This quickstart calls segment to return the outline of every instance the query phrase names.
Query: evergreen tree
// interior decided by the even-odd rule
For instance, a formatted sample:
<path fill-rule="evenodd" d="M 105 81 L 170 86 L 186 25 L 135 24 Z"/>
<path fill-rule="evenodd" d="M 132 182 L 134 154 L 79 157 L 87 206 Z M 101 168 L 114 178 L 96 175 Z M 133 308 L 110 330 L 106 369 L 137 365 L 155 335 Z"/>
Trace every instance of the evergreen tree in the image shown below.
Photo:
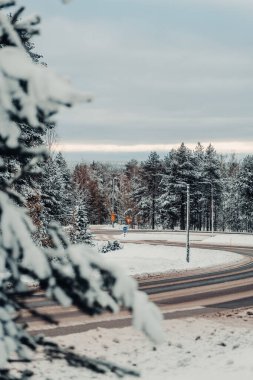
<path fill-rule="evenodd" d="M 29 210 L 29 214 L 37 228 L 36 232 L 33 235 L 34 241 L 38 244 L 44 244 L 48 239 L 42 215 L 42 201 L 41 178 L 41 174 L 43 162 L 39 162 L 28 172 L 19 177 L 18 173 L 22 170 L 24 163 L 29 164 L 29 159 L 25 159 L 25 162 L 21 161 L 21 155 L 11 157 L 2 153 L 2 159 L 4 163 L 0 176 L 11 181 L 13 177 L 18 176 L 12 186 L 15 190 L 22 194 L 26 206 Z M 39 16 L 33 16 L 31 20 L 21 17 L 25 8 L 21 7 L 19 12 L 8 15 L 10 23 L 14 23 L 23 47 L 35 64 L 46 66 L 45 62 L 41 62 L 42 55 L 34 52 L 34 45 L 31 38 L 39 33 L 36 28 L 40 21 Z M 19 140 L 27 149 L 38 147 L 45 144 L 45 138 L 47 131 L 53 130 L 55 123 L 52 121 L 46 121 L 42 114 L 40 117 L 41 125 L 35 129 L 27 128 L 27 124 L 24 120 L 16 121 L 19 125 Z M 8 47 L 11 42 L 4 38 L 2 41 L 1 48 Z M 29 27 L 29 23 L 33 24 L 33 28 Z"/>
<path fill-rule="evenodd" d="M 59 215 L 61 215 L 61 201 L 60 197 L 61 193 L 61 182 L 57 172 L 56 164 L 53 158 L 50 155 L 45 163 L 44 170 L 42 177 L 42 194 L 43 222 L 47 228 L 51 221 L 56 220 L 59 222 Z"/>
<path fill-rule="evenodd" d="M 241 209 L 242 213 L 242 225 L 244 230 L 248 232 L 253 232 L 253 155 L 248 155 L 243 159 L 239 176 L 240 200 Z"/>
<path fill-rule="evenodd" d="M 36 222 L 38 226 L 41 225 L 41 220 L 39 223 L 39 211 L 41 207 L 40 203 L 41 197 L 41 190 L 39 178 L 37 174 L 41 169 L 42 163 L 38 163 L 31 172 L 21 175 L 15 182 L 15 189 L 22 194 L 25 199 L 26 206 L 30 209 L 31 218 Z M 35 64 L 45 66 L 45 63 L 41 61 L 42 56 L 34 51 L 34 45 L 31 39 L 34 35 L 38 34 L 36 27 L 40 21 L 39 16 L 33 16 L 32 20 L 22 19 L 23 7 L 21 7 L 19 12 L 8 15 L 10 23 L 15 25 L 16 29 L 23 47 Z M 28 148 L 37 147 L 43 145 L 45 142 L 45 136 L 48 130 L 52 130 L 54 127 L 54 122 L 43 119 L 43 115 L 41 115 L 41 121 L 44 127 L 40 126 L 33 130 L 27 127 L 27 125 L 22 119 L 19 123 L 19 141 L 23 143 Z M 7 155 L 2 154 L 2 159 L 4 162 L 4 167 L 5 169 L 0 175 L 10 180 L 12 178 L 17 175 L 24 163 L 20 161 L 20 156 L 10 157 Z M 1 48 L 7 47 L 11 42 L 4 38 L 2 41 Z M 29 21 L 35 27 L 33 28 L 29 28 Z"/>
<path fill-rule="evenodd" d="M 70 236 L 71 242 L 75 244 L 78 243 L 84 243 L 89 245 L 93 245 L 93 238 L 91 233 L 88 229 L 88 225 L 89 223 L 88 218 L 86 198 L 87 198 L 87 191 L 82 190 L 75 188 L 73 195 L 72 216 L 71 221 L 70 232 Z"/>
<path fill-rule="evenodd" d="M 86 213 L 85 205 L 81 204 L 81 205 L 77 206 L 74 214 L 75 220 L 74 229 L 75 227 L 75 233 L 73 241 L 73 243 L 84 243 L 88 244 L 93 245 L 92 240 L 92 234 L 87 230 L 88 226 L 87 211 Z"/>
<path fill-rule="evenodd" d="M 138 177 L 139 175 L 140 168 L 137 160 L 133 159 L 126 163 L 124 172 L 128 179 L 131 181 L 131 179 Z"/>
<path fill-rule="evenodd" d="M 191 196 L 192 199 L 194 193 L 198 177 L 192 152 L 182 143 L 177 150 L 172 150 L 169 155 L 165 158 L 164 165 L 164 173 L 161 184 L 162 192 L 159 202 L 162 209 L 162 218 L 164 226 L 173 228 L 178 224 L 183 231 L 186 227 L 186 184 L 190 184 Z"/>
<path fill-rule="evenodd" d="M 239 177 L 240 169 L 240 165 L 233 153 L 228 159 L 221 157 L 221 180 L 222 190 L 220 204 L 220 210 L 218 216 L 218 229 L 225 231 L 240 231 L 243 229 L 241 220 L 240 189 Z"/>
<path fill-rule="evenodd" d="M 47 153 L 41 144 L 37 149 L 28 146 L 21 137 L 21 124 L 32 132 L 45 128 L 46 123 L 50 123 L 61 105 L 69 106 L 79 101 L 90 100 L 86 95 L 74 91 L 69 83 L 62 80 L 50 70 L 35 64 L 27 54 L 27 49 L 21 36 L 22 31 L 31 35 L 38 33 L 37 24 L 32 17 L 25 18 L 20 29 L 19 17 L 22 9 L 18 9 L 10 20 L 5 11 L 15 2 L 0 0 L 0 113 L 1 117 L 0 132 L 0 153 L 9 160 L 19 157 L 20 171 L 8 180 L 2 175 L 0 182 L 0 258 L 2 270 L 9 272 L 9 278 L 0 280 L 0 378 L 9 379 L 14 378 L 5 367 L 15 354 L 22 360 L 30 360 L 30 350 L 35 350 L 39 344 L 50 353 L 50 345 L 43 338 L 31 336 L 26 330 L 24 326 L 17 323 L 16 318 L 22 303 L 20 299 L 24 291 L 28 292 L 22 280 L 22 275 L 28 275 L 39 282 L 46 295 L 64 306 L 74 305 L 84 312 L 91 315 L 105 311 L 117 311 L 121 305 L 133 311 L 135 325 L 156 341 L 162 338 L 162 332 L 156 322 L 160 319 L 160 314 L 154 305 L 149 303 L 145 295 L 137 291 L 137 286 L 133 279 L 127 278 L 115 268 L 111 269 L 88 245 L 70 245 L 59 227 L 52 225 L 49 229 L 52 244 L 50 249 L 36 246 L 31 237 L 35 228 L 25 208 L 22 196 L 13 190 L 18 181 L 34 172 L 39 162 L 46 160 Z M 99 371 L 102 367 L 105 371 L 113 367 L 100 361 L 79 358 L 78 364 Z M 58 350 L 70 363 L 73 358 L 68 351 Z M 0 168 L 1 174 L 6 172 L 6 163 L 2 160 Z M 48 259 L 53 255 L 60 259 L 56 262 Z M 120 374 L 128 372 L 116 367 Z M 56 344 L 53 352 L 58 352 Z M 11 282 L 12 288 L 8 287 Z"/>
<path fill-rule="evenodd" d="M 144 213 L 141 207 L 141 196 L 142 192 L 141 177 L 141 169 L 140 165 L 137 160 L 133 159 L 126 163 L 123 173 L 123 180 L 124 182 L 122 188 L 121 186 L 122 201 L 124 212 L 125 217 L 129 215 L 132 220 L 132 225 L 136 225 L 139 227 L 143 226 L 145 221 L 143 215 Z"/>
<path fill-rule="evenodd" d="M 205 184 L 204 172 L 204 168 L 205 152 L 204 148 L 198 141 L 198 143 L 193 152 L 193 158 L 195 170 L 194 186 L 192 186 L 191 197 L 191 228 L 201 230 L 203 226 L 203 208 L 206 201 L 205 194 L 207 190 L 209 191 L 211 190 L 207 188 L 208 184 Z"/>
<path fill-rule="evenodd" d="M 172 169 L 174 164 L 173 162 L 175 154 L 175 150 L 172 150 L 169 155 L 165 156 L 164 161 L 164 170 L 162 174 L 162 177 L 160 185 L 161 187 L 161 194 L 158 200 L 158 206 L 159 204 L 161 223 L 163 228 L 167 228 L 174 229 L 177 223 L 179 217 L 178 210 L 178 201 L 175 186 L 175 180 L 174 173 L 172 173 Z"/>
<path fill-rule="evenodd" d="M 56 171 L 57 181 L 59 184 L 59 193 L 58 195 L 60 206 L 58 210 L 58 214 L 55 215 L 55 220 L 59 220 L 60 224 L 63 226 L 67 226 L 70 222 L 70 218 L 72 207 L 72 202 L 74 190 L 74 186 L 72 180 L 70 171 L 64 158 L 60 151 L 56 156 L 54 160 Z"/>
<path fill-rule="evenodd" d="M 40 218 L 43 229 L 43 238 L 42 245 L 50 245 L 50 240 L 47 231 L 52 221 L 57 221 L 62 226 L 68 226 L 71 222 L 73 208 L 74 196 L 73 192 L 74 192 L 71 180 L 71 176 L 66 163 L 61 153 L 58 153 L 54 159 L 51 154 L 43 165 L 44 171 L 40 176 L 41 196 L 41 207 Z"/>
<path fill-rule="evenodd" d="M 129 185 L 127 190 L 128 192 L 127 196 L 126 194 L 127 200 L 127 204 L 125 208 L 125 212 L 128 209 L 132 210 L 131 211 L 130 216 L 132 217 L 132 221 L 133 225 L 142 226 L 143 222 L 143 221 L 140 208 L 138 206 L 138 202 L 136 202 L 136 195 L 138 192 L 139 185 L 140 181 L 141 172 L 140 165 L 137 161 L 133 159 L 128 162 L 125 167 L 124 174 Z"/>
<path fill-rule="evenodd" d="M 117 215 L 119 217 L 119 182 L 120 171 L 111 165 L 97 162 L 93 162 L 90 167 L 91 171 L 91 178 L 97 185 L 97 190 L 99 198 L 100 209 L 97 210 L 100 215 L 100 219 L 102 216 L 107 223 L 111 222 L 110 218 L 114 202 L 114 211 Z M 114 185 L 114 200 L 113 197 L 113 183 Z"/>
<path fill-rule="evenodd" d="M 218 212 L 220 207 L 221 199 L 221 165 L 220 160 L 213 146 L 210 144 L 206 149 L 204 159 L 203 172 L 202 177 L 204 182 L 211 184 L 211 185 L 206 185 L 205 196 L 206 203 L 204 211 L 205 227 L 206 231 L 211 229 L 211 190 L 210 186 L 213 188 L 214 206 L 215 222 L 215 229 L 217 228 Z"/>
<path fill-rule="evenodd" d="M 141 163 L 140 176 L 141 182 L 140 186 L 136 191 L 136 198 L 138 202 L 138 206 L 142 213 L 143 219 L 149 221 L 152 229 L 154 229 L 159 216 L 158 211 L 158 205 L 157 200 L 159 195 L 161 176 L 162 163 L 159 156 L 156 152 L 151 152 L 147 160 Z"/>

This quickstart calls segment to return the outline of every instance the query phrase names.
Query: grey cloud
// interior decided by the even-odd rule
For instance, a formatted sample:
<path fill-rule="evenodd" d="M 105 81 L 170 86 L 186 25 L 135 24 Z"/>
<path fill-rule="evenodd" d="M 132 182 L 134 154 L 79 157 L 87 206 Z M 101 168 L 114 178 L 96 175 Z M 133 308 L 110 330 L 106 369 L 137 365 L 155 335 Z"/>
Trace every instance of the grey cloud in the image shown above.
<path fill-rule="evenodd" d="M 253 52 L 243 49 L 232 49 L 198 35 L 193 35 L 168 29 L 169 37 L 157 44 L 155 40 L 149 40 L 142 35 L 136 35 L 134 31 L 94 21 L 84 25 L 78 22 L 57 18 L 52 18 L 45 22 L 45 31 L 40 50 L 45 51 L 49 65 L 71 78 L 78 87 L 94 92 L 96 103 L 76 108 L 69 112 L 63 112 L 59 119 L 59 134 L 62 141 L 75 142 L 130 144 L 139 142 L 148 143 L 177 143 L 181 141 L 232 140 L 252 139 L 253 117 L 252 107 L 253 91 Z"/>
<path fill-rule="evenodd" d="M 243 10 L 252 10 L 253 8 L 253 4 L 251 0 L 177 0 L 177 3 L 180 5 L 197 6 L 206 7 L 225 8 L 229 7 L 231 10 L 231 7 L 236 7 Z M 174 0 L 122 0 L 120 1 L 126 2 L 126 1 L 134 3 L 139 3 L 147 5 L 148 4 L 160 6 L 171 6 L 174 2 Z M 109 0 L 113 2 L 116 0 Z"/>
<path fill-rule="evenodd" d="M 253 120 L 244 123 L 236 120 L 221 124 L 214 121 L 205 122 L 189 120 L 190 121 L 184 121 L 181 125 L 177 122 L 164 122 L 162 126 L 154 122 L 141 125 L 135 124 L 126 126 L 104 125 L 67 125 L 61 135 L 60 143 L 81 143 L 79 142 L 94 144 L 117 144 L 121 145 L 142 144 L 169 144 L 183 142 L 194 143 L 198 141 L 237 141 L 252 140 Z"/>

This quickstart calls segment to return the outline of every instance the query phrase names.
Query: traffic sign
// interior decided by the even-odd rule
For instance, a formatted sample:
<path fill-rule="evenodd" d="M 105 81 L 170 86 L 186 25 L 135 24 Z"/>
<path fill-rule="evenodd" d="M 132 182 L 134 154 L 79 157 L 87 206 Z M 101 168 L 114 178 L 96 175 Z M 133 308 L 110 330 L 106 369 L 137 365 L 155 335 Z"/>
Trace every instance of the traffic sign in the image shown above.
<path fill-rule="evenodd" d="M 128 226 L 123 226 L 123 232 L 125 237 L 125 233 L 126 234 L 128 230 Z"/>
<path fill-rule="evenodd" d="M 112 212 L 111 215 L 111 222 L 115 222 L 117 217 L 115 213 Z"/>

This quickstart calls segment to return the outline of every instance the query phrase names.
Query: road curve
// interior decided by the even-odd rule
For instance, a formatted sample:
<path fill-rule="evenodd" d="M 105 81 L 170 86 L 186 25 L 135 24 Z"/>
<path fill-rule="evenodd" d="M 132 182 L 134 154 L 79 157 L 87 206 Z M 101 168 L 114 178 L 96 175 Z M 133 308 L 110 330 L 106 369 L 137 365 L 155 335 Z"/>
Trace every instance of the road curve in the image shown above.
<path fill-rule="evenodd" d="M 162 276 L 153 277 L 145 279 L 138 279 L 140 289 L 146 292 L 152 301 L 156 303 L 161 309 L 165 318 L 169 319 L 208 313 L 224 309 L 231 309 L 249 306 L 253 306 L 253 247 L 242 247 L 219 245 L 213 245 L 201 243 L 192 243 L 191 246 L 196 248 L 220 250 L 238 253 L 243 256 L 242 261 L 223 267 L 208 268 L 189 271 L 177 274 L 169 273 Z M 116 315 L 107 313 L 93 318 L 84 315 L 74 307 L 68 308 L 61 308 L 52 301 L 47 300 L 42 292 L 36 292 L 33 296 L 26 300 L 28 305 L 50 315 L 59 320 L 59 326 L 48 325 L 32 316 L 26 311 L 23 312 L 22 321 L 28 322 L 29 326 L 29 330 L 33 333 L 43 333 L 49 336 L 65 335 L 89 330 L 94 328 L 101 327 L 110 328 L 127 326 L 131 324 L 131 318 L 128 312 L 124 311 Z M 148 244 L 163 245 L 184 246 L 184 244 L 179 242 L 169 242 L 158 240 L 153 241 L 148 241 Z M 135 242 L 140 244 L 147 243 L 147 240 Z"/>

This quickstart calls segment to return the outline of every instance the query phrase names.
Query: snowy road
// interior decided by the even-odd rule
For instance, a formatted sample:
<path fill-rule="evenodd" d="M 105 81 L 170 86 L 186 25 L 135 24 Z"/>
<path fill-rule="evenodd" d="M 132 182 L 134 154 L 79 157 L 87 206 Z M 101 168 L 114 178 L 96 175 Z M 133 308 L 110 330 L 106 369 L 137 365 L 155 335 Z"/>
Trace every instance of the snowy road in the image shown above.
<path fill-rule="evenodd" d="M 91 230 L 96 234 L 97 244 L 102 244 L 101 240 L 111 240 L 115 238 L 124 242 L 124 249 L 115 253 L 106 253 L 105 259 L 121 266 L 130 274 L 143 273 L 137 277 L 140 289 L 146 292 L 149 296 L 161 309 L 166 319 L 177 319 L 182 317 L 206 314 L 238 307 L 253 306 L 253 236 L 216 236 L 212 237 L 207 233 L 191 233 L 191 257 L 190 264 L 185 265 L 185 250 L 181 248 L 185 246 L 185 233 L 149 232 L 131 231 L 125 238 L 122 234 L 122 230 L 103 229 Z M 46 299 L 43 293 L 37 292 L 27 300 L 28 305 L 38 310 L 53 317 L 59 321 L 59 326 L 49 325 L 24 311 L 22 319 L 29 323 L 29 330 L 37 333 L 42 331 L 49 336 L 59 336 L 82 332 L 100 327 L 111 328 L 130 326 L 132 317 L 125 310 L 115 316 L 109 313 L 93 318 L 83 315 L 75 307 L 63 308 Z"/>
<path fill-rule="evenodd" d="M 115 239 L 123 242 L 134 241 L 134 242 L 141 241 L 147 241 L 151 243 L 155 240 L 174 245 L 178 243 L 186 243 L 186 231 L 180 231 L 148 230 L 139 230 L 129 229 L 125 237 L 123 236 L 122 227 L 118 226 L 114 228 L 102 226 L 104 227 L 91 226 L 91 231 L 97 240 L 111 240 Z M 213 237 L 210 232 L 200 232 L 190 231 L 189 235 L 191 246 L 195 244 L 208 244 L 213 247 L 216 246 L 225 246 L 229 247 L 233 246 L 240 247 L 253 247 L 253 235 L 249 233 L 229 233 L 215 232 Z"/>
<path fill-rule="evenodd" d="M 225 266 L 227 268 L 198 269 L 182 273 L 172 273 L 144 280 L 139 281 L 140 288 L 149 294 L 150 298 L 160 307 L 164 315 L 165 319 L 172 319 L 189 316 L 212 313 L 221 310 L 253 305 L 253 286 L 252 282 L 253 272 L 253 248 L 239 248 L 233 247 L 233 252 L 237 251 L 245 255 L 245 259 Z M 38 293 L 28 300 L 29 305 L 56 318 L 60 323 L 58 327 L 44 323 L 24 312 L 23 317 L 26 322 L 29 322 L 30 330 L 37 333 L 42 331 L 49 336 L 58 336 L 81 332 L 100 327 L 111 328 L 127 326 L 131 324 L 131 316 L 125 311 L 116 315 L 106 314 L 92 318 L 85 316 L 73 307 L 64 309 L 45 299 L 43 293 Z"/>
<path fill-rule="evenodd" d="M 145 233 L 145 237 L 136 235 L 135 245 L 130 242 L 130 235 L 124 242 L 124 249 L 114 255 L 121 264 L 124 256 L 129 256 L 127 263 L 135 267 L 133 273 L 139 273 L 140 265 L 133 265 L 133 258 L 141 263 L 141 267 L 145 273 L 147 267 L 140 253 L 144 252 L 152 264 L 152 273 L 158 261 L 164 272 L 170 267 L 174 272 L 153 275 L 139 278 L 139 285 L 162 310 L 165 320 L 163 324 L 167 338 L 165 343 L 160 347 L 154 347 L 140 334 L 131 327 L 131 317 L 125 310 L 118 315 L 105 314 L 94 318 L 85 316 L 73 307 L 64 309 L 46 300 L 42 292 L 35 293 L 28 301 L 29 305 L 59 320 L 59 326 L 49 325 L 31 316 L 26 312 L 22 313 L 24 320 L 28 322 L 33 333 L 43 332 L 48 336 L 66 346 L 73 344 L 79 353 L 98 356 L 139 369 L 142 373 L 141 379 L 146 380 L 174 379 L 181 380 L 186 379 L 209 380 L 222 377 L 223 380 L 236 380 L 242 377 L 246 380 L 252 379 L 253 369 L 252 365 L 253 287 L 253 237 L 218 237 L 202 236 L 194 236 L 195 240 L 191 242 L 191 262 L 193 268 L 184 269 L 185 253 L 184 234 L 178 235 L 178 241 L 168 241 L 165 235 Z M 95 375 L 83 369 L 69 368 L 62 361 L 46 362 L 39 353 L 36 361 L 28 366 L 35 372 L 35 379 L 40 380 L 46 373 L 56 380 L 79 379 L 114 379 L 113 375 Z M 230 252 L 237 252 L 239 255 Z"/>

